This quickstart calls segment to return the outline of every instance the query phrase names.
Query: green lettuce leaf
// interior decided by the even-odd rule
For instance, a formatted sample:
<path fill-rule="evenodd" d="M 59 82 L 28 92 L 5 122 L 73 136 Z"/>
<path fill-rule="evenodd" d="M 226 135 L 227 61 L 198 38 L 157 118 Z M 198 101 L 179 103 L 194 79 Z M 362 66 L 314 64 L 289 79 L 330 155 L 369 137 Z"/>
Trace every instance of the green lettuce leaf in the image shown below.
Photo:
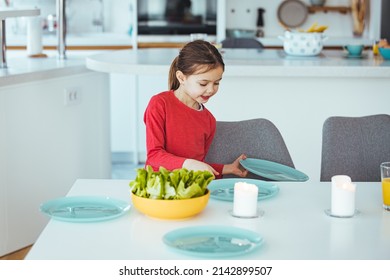
<path fill-rule="evenodd" d="M 197 197 L 204 195 L 206 193 L 208 184 L 215 178 L 213 174 L 207 171 L 194 171 L 183 168 L 169 171 L 163 167 L 159 167 L 159 171 L 154 171 L 149 165 L 144 169 L 138 169 L 136 178 L 129 183 L 131 192 L 138 196 L 154 199 L 185 199 Z"/>

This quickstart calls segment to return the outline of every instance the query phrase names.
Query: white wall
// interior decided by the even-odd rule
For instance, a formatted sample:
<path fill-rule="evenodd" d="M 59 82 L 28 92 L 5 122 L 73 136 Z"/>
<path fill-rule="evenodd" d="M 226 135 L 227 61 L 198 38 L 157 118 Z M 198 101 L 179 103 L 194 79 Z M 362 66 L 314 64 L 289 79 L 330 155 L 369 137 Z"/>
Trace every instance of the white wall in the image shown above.
<path fill-rule="evenodd" d="M 143 115 L 150 98 L 157 93 L 167 90 L 168 86 L 168 78 L 164 75 L 144 75 L 139 77 L 137 82 L 139 89 L 139 97 L 134 101 L 134 93 L 135 75 L 118 74 L 111 74 L 111 86 L 110 90 L 111 94 L 111 131 L 112 139 L 111 148 L 113 153 L 133 153 L 135 149 L 135 142 L 133 138 L 133 132 L 137 130 L 134 125 L 134 111 L 137 115 L 138 131 L 137 133 L 138 149 L 141 153 L 139 155 L 143 160 L 145 157 L 146 147 L 145 128 L 143 120 Z"/>
<path fill-rule="evenodd" d="M 265 8 L 264 19 L 264 32 L 266 37 L 274 37 L 280 35 L 284 30 L 278 22 L 277 11 L 279 6 L 284 0 L 275 0 L 271 1 L 267 0 L 243 0 L 239 1 L 235 0 L 227 0 L 227 7 L 226 11 L 227 15 L 227 28 L 256 29 L 257 11 L 258 8 Z M 352 18 L 350 13 L 345 15 L 335 12 L 330 12 L 326 13 L 320 12 L 321 13 L 309 14 L 304 24 L 300 28 L 306 29 L 316 22 L 320 25 L 328 25 L 327 35 L 334 37 L 352 37 Z M 350 6 L 350 0 L 327 0 L 325 5 L 334 6 Z M 310 0 L 302 0 L 305 4 L 310 5 Z"/>
<path fill-rule="evenodd" d="M 129 153 L 133 148 L 132 137 L 133 128 L 131 127 L 132 121 L 132 112 L 137 109 L 133 101 L 134 89 L 134 85 L 135 79 L 134 75 L 116 74 L 111 74 L 110 83 L 110 100 L 111 116 L 110 125 L 112 138 L 111 143 L 111 150 L 114 152 L 125 152 Z"/>
<path fill-rule="evenodd" d="M 54 79 L 22 84 L 15 86 L 2 87 L 0 93 L 0 229 L 0 255 L 16 250 L 31 244 L 35 241 L 48 220 L 39 210 L 39 206 L 44 201 L 66 195 L 76 179 L 81 178 L 111 178 L 111 162 L 109 126 L 109 80 L 106 74 L 94 72 L 83 74 Z M 64 107 L 64 88 L 77 87 L 81 96 L 81 100 L 79 104 Z"/>

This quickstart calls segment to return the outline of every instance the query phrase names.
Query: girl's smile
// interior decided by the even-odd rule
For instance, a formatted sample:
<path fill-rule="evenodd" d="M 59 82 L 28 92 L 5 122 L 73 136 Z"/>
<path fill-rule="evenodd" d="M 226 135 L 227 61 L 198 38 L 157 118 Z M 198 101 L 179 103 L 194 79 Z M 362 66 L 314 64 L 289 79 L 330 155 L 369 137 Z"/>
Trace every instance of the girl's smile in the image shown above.
<path fill-rule="evenodd" d="M 208 96 L 199 96 L 206 102 L 207 102 L 211 96 L 212 95 Z"/>

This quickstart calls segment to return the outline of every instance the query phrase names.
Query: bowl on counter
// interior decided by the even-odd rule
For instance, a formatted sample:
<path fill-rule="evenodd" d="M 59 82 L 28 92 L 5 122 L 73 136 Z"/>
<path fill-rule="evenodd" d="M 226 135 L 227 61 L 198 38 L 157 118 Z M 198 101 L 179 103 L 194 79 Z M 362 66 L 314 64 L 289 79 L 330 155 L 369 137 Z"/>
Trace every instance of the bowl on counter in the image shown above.
<path fill-rule="evenodd" d="M 198 214 L 204 210 L 208 203 L 210 196 L 210 192 L 207 190 L 203 196 L 193 198 L 176 200 L 155 199 L 151 199 L 143 197 L 138 196 L 132 193 L 131 196 L 133 206 L 140 212 L 146 215 L 154 218 L 165 219 L 183 219 L 191 217 Z"/>
<path fill-rule="evenodd" d="M 388 60 L 390 60 L 390 49 L 388 46 L 387 48 L 385 47 L 381 48 L 379 48 L 379 52 L 383 58 L 383 59 Z"/>
<path fill-rule="evenodd" d="M 322 33 L 318 32 L 297 32 L 285 31 L 284 36 L 277 37 L 283 41 L 283 48 L 285 52 L 289 55 L 298 56 L 314 56 L 319 55 L 323 48 L 323 42 L 329 38 Z"/>

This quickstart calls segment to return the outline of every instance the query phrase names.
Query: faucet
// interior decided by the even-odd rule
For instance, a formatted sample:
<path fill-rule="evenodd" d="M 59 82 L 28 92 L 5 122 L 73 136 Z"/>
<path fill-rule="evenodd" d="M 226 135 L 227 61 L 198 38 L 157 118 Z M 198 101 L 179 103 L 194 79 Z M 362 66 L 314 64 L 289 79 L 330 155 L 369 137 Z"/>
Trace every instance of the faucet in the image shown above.
<path fill-rule="evenodd" d="M 65 0 L 58 0 L 56 1 L 57 11 L 57 36 L 58 42 L 57 49 L 60 61 L 66 59 L 66 16 L 65 9 L 66 7 Z"/>
<path fill-rule="evenodd" d="M 6 53 L 6 40 L 5 36 L 6 32 L 5 19 L 0 19 L 0 41 L 1 39 L 0 46 L 0 68 L 7 68 Z"/>

